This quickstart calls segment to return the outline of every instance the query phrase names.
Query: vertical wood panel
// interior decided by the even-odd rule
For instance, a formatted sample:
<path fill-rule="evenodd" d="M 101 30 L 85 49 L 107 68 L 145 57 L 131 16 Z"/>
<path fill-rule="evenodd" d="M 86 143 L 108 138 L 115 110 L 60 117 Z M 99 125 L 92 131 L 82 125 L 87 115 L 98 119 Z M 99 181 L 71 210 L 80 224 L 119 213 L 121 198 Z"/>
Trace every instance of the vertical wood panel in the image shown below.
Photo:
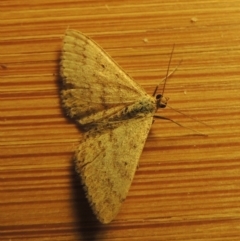
<path fill-rule="evenodd" d="M 1 0 L 0 5 L 0 149 L 0 240 L 63 240 L 227 240 L 240 240 L 240 154 L 239 150 L 240 118 L 239 74 L 240 60 L 240 1 L 143 1 L 132 0 L 128 1 L 85 1 L 35 0 L 29 1 Z M 59 97 L 61 82 L 59 76 L 59 60 L 64 30 L 69 27 L 79 30 L 90 36 L 96 41 L 139 83 L 150 93 L 165 75 L 170 52 L 174 43 L 175 47 L 171 70 L 183 59 L 182 63 L 174 75 L 168 81 L 165 95 L 170 97 L 170 106 L 208 124 L 211 128 L 169 109 L 158 113 L 207 135 L 198 135 L 192 131 L 169 122 L 157 119 L 153 125 L 142 154 L 137 172 L 128 196 L 117 218 L 110 225 L 100 225 L 91 212 L 83 191 L 75 174 L 71 158 L 81 138 L 81 132 L 72 121 L 67 118 L 61 108 Z"/>

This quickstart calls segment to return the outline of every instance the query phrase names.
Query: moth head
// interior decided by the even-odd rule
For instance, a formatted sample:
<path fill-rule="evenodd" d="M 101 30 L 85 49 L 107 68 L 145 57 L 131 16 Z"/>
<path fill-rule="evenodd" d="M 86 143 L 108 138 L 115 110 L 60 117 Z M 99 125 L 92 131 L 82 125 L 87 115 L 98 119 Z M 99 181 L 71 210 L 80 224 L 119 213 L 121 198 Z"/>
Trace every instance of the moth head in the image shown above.
<path fill-rule="evenodd" d="M 157 108 L 165 108 L 167 105 L 167 103 L 169 99 L 168 97 L 165 97 L 161 94 L 157 94 L 156 96 L 156 100 Z"/>

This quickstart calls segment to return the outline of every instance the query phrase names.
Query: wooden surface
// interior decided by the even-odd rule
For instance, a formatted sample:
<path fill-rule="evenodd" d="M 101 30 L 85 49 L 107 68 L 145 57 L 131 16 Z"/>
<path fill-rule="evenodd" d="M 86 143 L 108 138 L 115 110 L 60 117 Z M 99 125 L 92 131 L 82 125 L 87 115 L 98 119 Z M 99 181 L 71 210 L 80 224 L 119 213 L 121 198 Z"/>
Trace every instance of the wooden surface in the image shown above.
<path fill-rule="evenodd" d="M 220 1 L 177 1 L 137 0 L 93 1 L 34 0 L 28 1 L 0 0 L 0 7 L 0 162 L 0 240 L 12 241 L 25 240 L 149 240 L 240 240 L 240 153 L 239 149 L 240 137 L 240 0 Z M 65 116 L 61 108 L 59 94 L 61 83 L 59 76 L 59 59 L 64 31 L 69 27 L 81 31 L 93 38 L 100 45 L 139 83 L 151 94 L 156 86 L 166 73 L 167 65 L 173 43 L 175 47 L 171 69 L 183 60 L 175 74 L 168 80 L 165 95 L 171 98 L 168 105 L 212 126 L 208 127 L 170 109 L 158 113 L 204 134 L 199 136 L 194 132 L 163 120 L 156 120 L 147 139 L 132 186 L 119 214 L 110 225 L 101 225 L 96 221 L 86 200 L 81 186 L 75 174 L 71 158 L 81 138 L 81 132 L 74 123 Z"/>

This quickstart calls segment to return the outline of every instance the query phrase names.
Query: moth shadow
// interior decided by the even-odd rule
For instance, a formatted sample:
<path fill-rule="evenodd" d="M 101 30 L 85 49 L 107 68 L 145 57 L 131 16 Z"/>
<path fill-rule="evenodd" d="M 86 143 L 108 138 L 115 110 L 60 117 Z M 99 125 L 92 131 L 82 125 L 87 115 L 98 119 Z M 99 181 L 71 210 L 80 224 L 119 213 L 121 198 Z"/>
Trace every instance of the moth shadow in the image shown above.
<path fill-rule="evenodd" d="M 72 184 L 72 193 L 73 207 L 72 205 L 74 218 L 75 219 L 77 227 L 77 231 L 81 237 L 85 240 L 97 240 L 98 233 L 103 230 L 103 229 L 105 225 L 101 224 L 96 218 L 93 213 L 87 199 L 82 185 L 73 165 L 72 166 L 71 170 Z"/>

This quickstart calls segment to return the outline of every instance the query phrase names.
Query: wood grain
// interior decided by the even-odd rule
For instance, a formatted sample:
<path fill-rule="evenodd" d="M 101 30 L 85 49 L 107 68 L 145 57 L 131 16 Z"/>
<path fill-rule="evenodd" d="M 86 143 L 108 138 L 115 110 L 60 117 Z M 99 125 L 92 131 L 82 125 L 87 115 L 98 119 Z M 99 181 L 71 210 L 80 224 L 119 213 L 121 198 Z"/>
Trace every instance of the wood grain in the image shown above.
<path fill-rule="evenodd" d="M 0 240 L 155 240 L 240 240 L 240 111 L 239 79 L 240 55 L 240 1 L 171 1 L 142 0 L 86 1 L 37 0 L 27 1 L 1 0 L 0 5 L 0 113 Z M 200 135 L 167 121 L 156 119 L 147 140 L 133 184 L 117 218 L 110 225 L 100 225 L 91 212 L 75 173 L 71 158 L 81 138 L 81 132 L 74 123 L 65 116 L 60 104 L 59 91 L 61 87 L 61 81 L 59 77 L 59 59 L 64 31 L 69 27 L 79 30 L 90 36 L 100 45 L 150 94 L 165 74 L 170 53 L 174 43 L 175 48 L 171 69 L 183 60 L 175 74 L 168 80 L 165 96 L 171 97 L 168 105 L 211 126 L 211 128 L 169 109 L 158 113 L 207 135 Z"/>

